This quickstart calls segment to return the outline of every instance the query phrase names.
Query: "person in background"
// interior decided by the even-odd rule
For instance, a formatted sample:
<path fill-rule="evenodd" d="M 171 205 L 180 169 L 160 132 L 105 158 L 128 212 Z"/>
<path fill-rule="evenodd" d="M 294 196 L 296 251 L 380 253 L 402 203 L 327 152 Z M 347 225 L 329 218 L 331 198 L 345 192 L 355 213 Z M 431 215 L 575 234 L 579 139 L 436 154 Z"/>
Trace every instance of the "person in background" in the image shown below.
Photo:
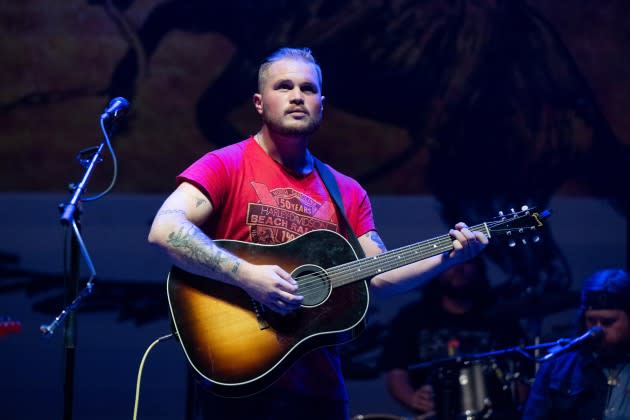
<path fill-rule="evenodd" d="M 541 364 L 524 411 L 523 419 L 598 419 L 615 420 L 630 419 L 630 276 L 625 270 L 616 268 L 597 271 L 584 282 L 581 293 L 581 305 L 578 315 L 580 334 L 594 327 L 601 327 L 601 337 L 588 345 L 558 355 Z"/>
<path fill-rule="evenodd" d="M 309 49 L 282 48 L 269 56 L 259 68 L 257 93 L 253 94 L 253 106 L 263 121 L 260 130 L 246 139 L 221 149 L 209 152 L 177 176 L 177 188 L 165 201 L 155 216 L 149 235 L 149 242 L 163 249 L 174 265 L 190 273 L 240 288 L 267 309 L 283 315 L 300 310 L 303 299 L 295 279 L 278 265 L 259 265 L 239 257 L 218 246 L 213 239 L 228 239 L 272 245 L 282 243 L 315 229 L 329 229 L 348 237 L 348 233 L 315 165 L 316 161 L 309 148 L 310 138 L 322 121 L 324 106 L 321 70 Z M 348 419 L 348 398 L 343 379 L 338 351 L 332 346 L 315 350 L 301 358 L 272 386 L 251 397 L 236 399 L 207 398 L 206 413 L 207 418 L 306 419 Z M 464 223 L 458 223 L 449 232 L 453 242 L 453 250 L 389 271 L 383 271 L 369 280 L 369 290 L 373 296 L 380 297 L 411 290 L 452 266 L 474 257 L 487 245 L 488 239 L 483 233 L 470 231 Z M 370 201 L 365 191 L 358 182 L 326 165 L 337 183 L 343 199 L 343 210 L 365 256 L 375 256 L 386 250 L 374 223 Z M 462 178 L 475 166 L 469 162 L 452 162 L 462 166 Z"/>
<path fill-rule="evenodd" d="M 525 386 L 519 383 L 514 395 L 504 389 L 503 377 L 511 367 L 501 361 L 479 360 L 467 366 L 453 362 L 458 356 L 469 355 L 519 345 L 525 339 L 517 319 L 502 317 L 492 318 L 485 313 L 493 301 L 484 262 L 478 257 L 450 268 L 427 284 L 420 299 L 404 307 L 392 321 L 381 358 L 381 366 L 385 371 L 386 390 L 409 411 L 427 418 L 458 418 L 467 409 L 471 409 L 481 415 L 492 415 L 496 418 L 518 418 L 518 400 L 525 402 L 526 392 Z M 492 406 L 462 407 L 461 395 L 464 390 L 460 388 L 459 377 L 462 372 L 483 377 L 483 382 L 468 382 L 469 390 L 484 398 L 488 398 Z"/>

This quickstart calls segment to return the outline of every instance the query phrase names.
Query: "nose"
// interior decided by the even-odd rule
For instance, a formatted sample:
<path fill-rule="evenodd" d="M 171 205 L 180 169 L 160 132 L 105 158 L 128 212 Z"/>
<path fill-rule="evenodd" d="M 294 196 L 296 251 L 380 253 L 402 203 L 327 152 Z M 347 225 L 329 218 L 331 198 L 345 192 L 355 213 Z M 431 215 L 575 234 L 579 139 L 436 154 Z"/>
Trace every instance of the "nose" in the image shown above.
<path fill-rule="evenodd" d="M 304 102 L 304 97 L 302 92 L 299 87 L 297 87 L 292 90 L 291 90 L 290 94 L 289 99 L 291 103 L 299 104 L 303 104 Z"/>

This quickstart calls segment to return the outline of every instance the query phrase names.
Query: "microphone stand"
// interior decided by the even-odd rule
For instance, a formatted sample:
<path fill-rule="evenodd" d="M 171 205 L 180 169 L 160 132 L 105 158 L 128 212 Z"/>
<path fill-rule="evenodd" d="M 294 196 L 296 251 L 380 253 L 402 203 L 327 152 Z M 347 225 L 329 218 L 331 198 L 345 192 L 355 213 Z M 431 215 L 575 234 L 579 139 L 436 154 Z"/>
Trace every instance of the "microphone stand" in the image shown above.
<path fill-rule="evenodd" d="M 74 378 L 77 326 L 75 312 L 84 298 L 91 294 L 93 290 L 93 280 L 96 275 L 95 269 L 80 232 L 81 197 L 88 183 L 97 163 L 102 161 L 101 155 L 104 145 L 108 146 L 114 161 L 114 179 L 106 191 L 94 197 L 84 199 L 83 201 L 90 201 L 102 197 L 111 189 L 115 180 L 116 172 L 116 158 L 110 142 L 105 123 L 110 114 L 106 112 L 101 115 L 100 124 L 105 137 L 100 146 L 91 148 L 78 153 L 77 158 L 86 169 L 82 179 L 73 189 L 73 194 L 68 204 L 60 204 L 61 215 L 60 220 L 62 225 L 71 228 L 70 253 L 70 275 L 66 277 L 64 297 L 65 308 L 61 312 L 49 325 L 40 325 L 40 331 L 44 336 L 51 337 L 60 323 L 65 323 L 64 334 L 64 397 L 63 420 L 71 420 L 73 416 Z M 80 263 L 79 254 L 82 254 L 90 274 L 89 278 L 84 289 L 79 292 Z M 83 158 L 83 153 L 94 152 L 89 160 Z"/>
<path fill-rule="evenodd" d="M 427 361 L 407 366 L 408 370 L 412 370 L 428 368 L 432 368 L 444 366 L 466 364 L 472 361 L 488 358 L 494 358 L 503 356 L 512 353 L 516 353 L 532 361 L 537 361 L 537 359 L 529 354 L 528 351 L 550 348 L 556 346 L 563 346 L 569 343 L 571 339 L 562 338 L 554 342 L 542 343 L 524 347 L 518 346 L 484 353 L 470 354 L 438 359 L 433 361 Z"/>

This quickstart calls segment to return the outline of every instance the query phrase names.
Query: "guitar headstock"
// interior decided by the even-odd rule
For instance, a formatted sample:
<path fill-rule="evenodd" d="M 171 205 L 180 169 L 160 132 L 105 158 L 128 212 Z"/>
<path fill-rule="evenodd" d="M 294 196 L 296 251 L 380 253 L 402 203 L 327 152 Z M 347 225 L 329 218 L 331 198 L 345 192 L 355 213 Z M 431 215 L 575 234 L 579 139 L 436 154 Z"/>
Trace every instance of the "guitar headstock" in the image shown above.
<path fill-rule="evenodd" d="M 506 236 L 508 239 L 508 245 L 512 247 L 516 246 L 516 240 L 519 239 L 523 244 L 527 243 L 526 235 L 530 235 L 532 242 L 539 242 L 540 236 L 535 232 L 544 226 L 544 221 L 551 216 L 551 210 L 536 211 L 536 208 L 530 208 L 526 206 L 522 206 L 520 211 L 516 211 L 511 208 L 509 213 L 499 212 L 499 216 L 486 223 L 488 229 L 492 236 Z"/>

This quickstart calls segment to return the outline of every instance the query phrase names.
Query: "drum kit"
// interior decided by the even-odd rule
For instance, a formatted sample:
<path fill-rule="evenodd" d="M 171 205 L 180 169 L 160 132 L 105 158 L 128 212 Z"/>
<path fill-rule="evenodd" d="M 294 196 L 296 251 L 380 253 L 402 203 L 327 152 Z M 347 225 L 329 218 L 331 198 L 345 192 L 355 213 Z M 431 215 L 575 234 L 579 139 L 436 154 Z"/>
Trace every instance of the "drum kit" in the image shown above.
<path fill-rule="evenodd" d="M 495 419 L 518 419 L 519 392 L 521 381 L 526 379 L 519 372 L 515 372 L 509 367 L 500 366 L 500 360 L 480 355 L 470 355 L 467 359 L 457 359 L 435 362 L 432 370 L 431 381 L 434 390 L 435 400 L 435 413 L 426 418 L 462 420 Z"/>
<path fill-rule="evenodd" d="M 518 374 L 511 377 L 503 372 L 494 360 L 471 359 L 469 360 L 446 360 L 429 363 L 421 364 L 423 368 L 432 367 L 433 371 L 431 382 L 434 392 L 435 411 L 411 417 L 382 413 L 363 414 L 354 416 L 352 420 L 467 420 L 494 419 L 519 419 L 517 388 Z"/>
<path fill-rule="evenodd" d="M 527 389 L 533 382 L 535 370 L 540 362 L 551 356 L 551 352 L 568 348 L 571 340 L 563 339 L 547 343 L 539 343 L 539 332 L 537 332 L 534 345 L 514 347 L 485 353 L 462 355 L 424 362 L 409 366 L 408 371 L 423 369 L 430 372 L 429 383 L 433 386 L 435 411 L 421 415 L 409 417 L 380 413 L 357 415 L 351 420 L 479 420 L 483 419 L 498 420 L 520 419 L 520 410 L 526 399 Z M 489 312 L 492 317 L 511 316 L 518 318 L 529 316 L 541 318 L 546 315 L 566 309 L 573 308 L 578 298 L 574 293 L 567 292 L 563 297 L 552 296 L 535 303 L 519 301 L 505 301 L 491 308 Z M 547 356 L 538 358 L 533 355 L 542 350 L 547 352 Z"/>

